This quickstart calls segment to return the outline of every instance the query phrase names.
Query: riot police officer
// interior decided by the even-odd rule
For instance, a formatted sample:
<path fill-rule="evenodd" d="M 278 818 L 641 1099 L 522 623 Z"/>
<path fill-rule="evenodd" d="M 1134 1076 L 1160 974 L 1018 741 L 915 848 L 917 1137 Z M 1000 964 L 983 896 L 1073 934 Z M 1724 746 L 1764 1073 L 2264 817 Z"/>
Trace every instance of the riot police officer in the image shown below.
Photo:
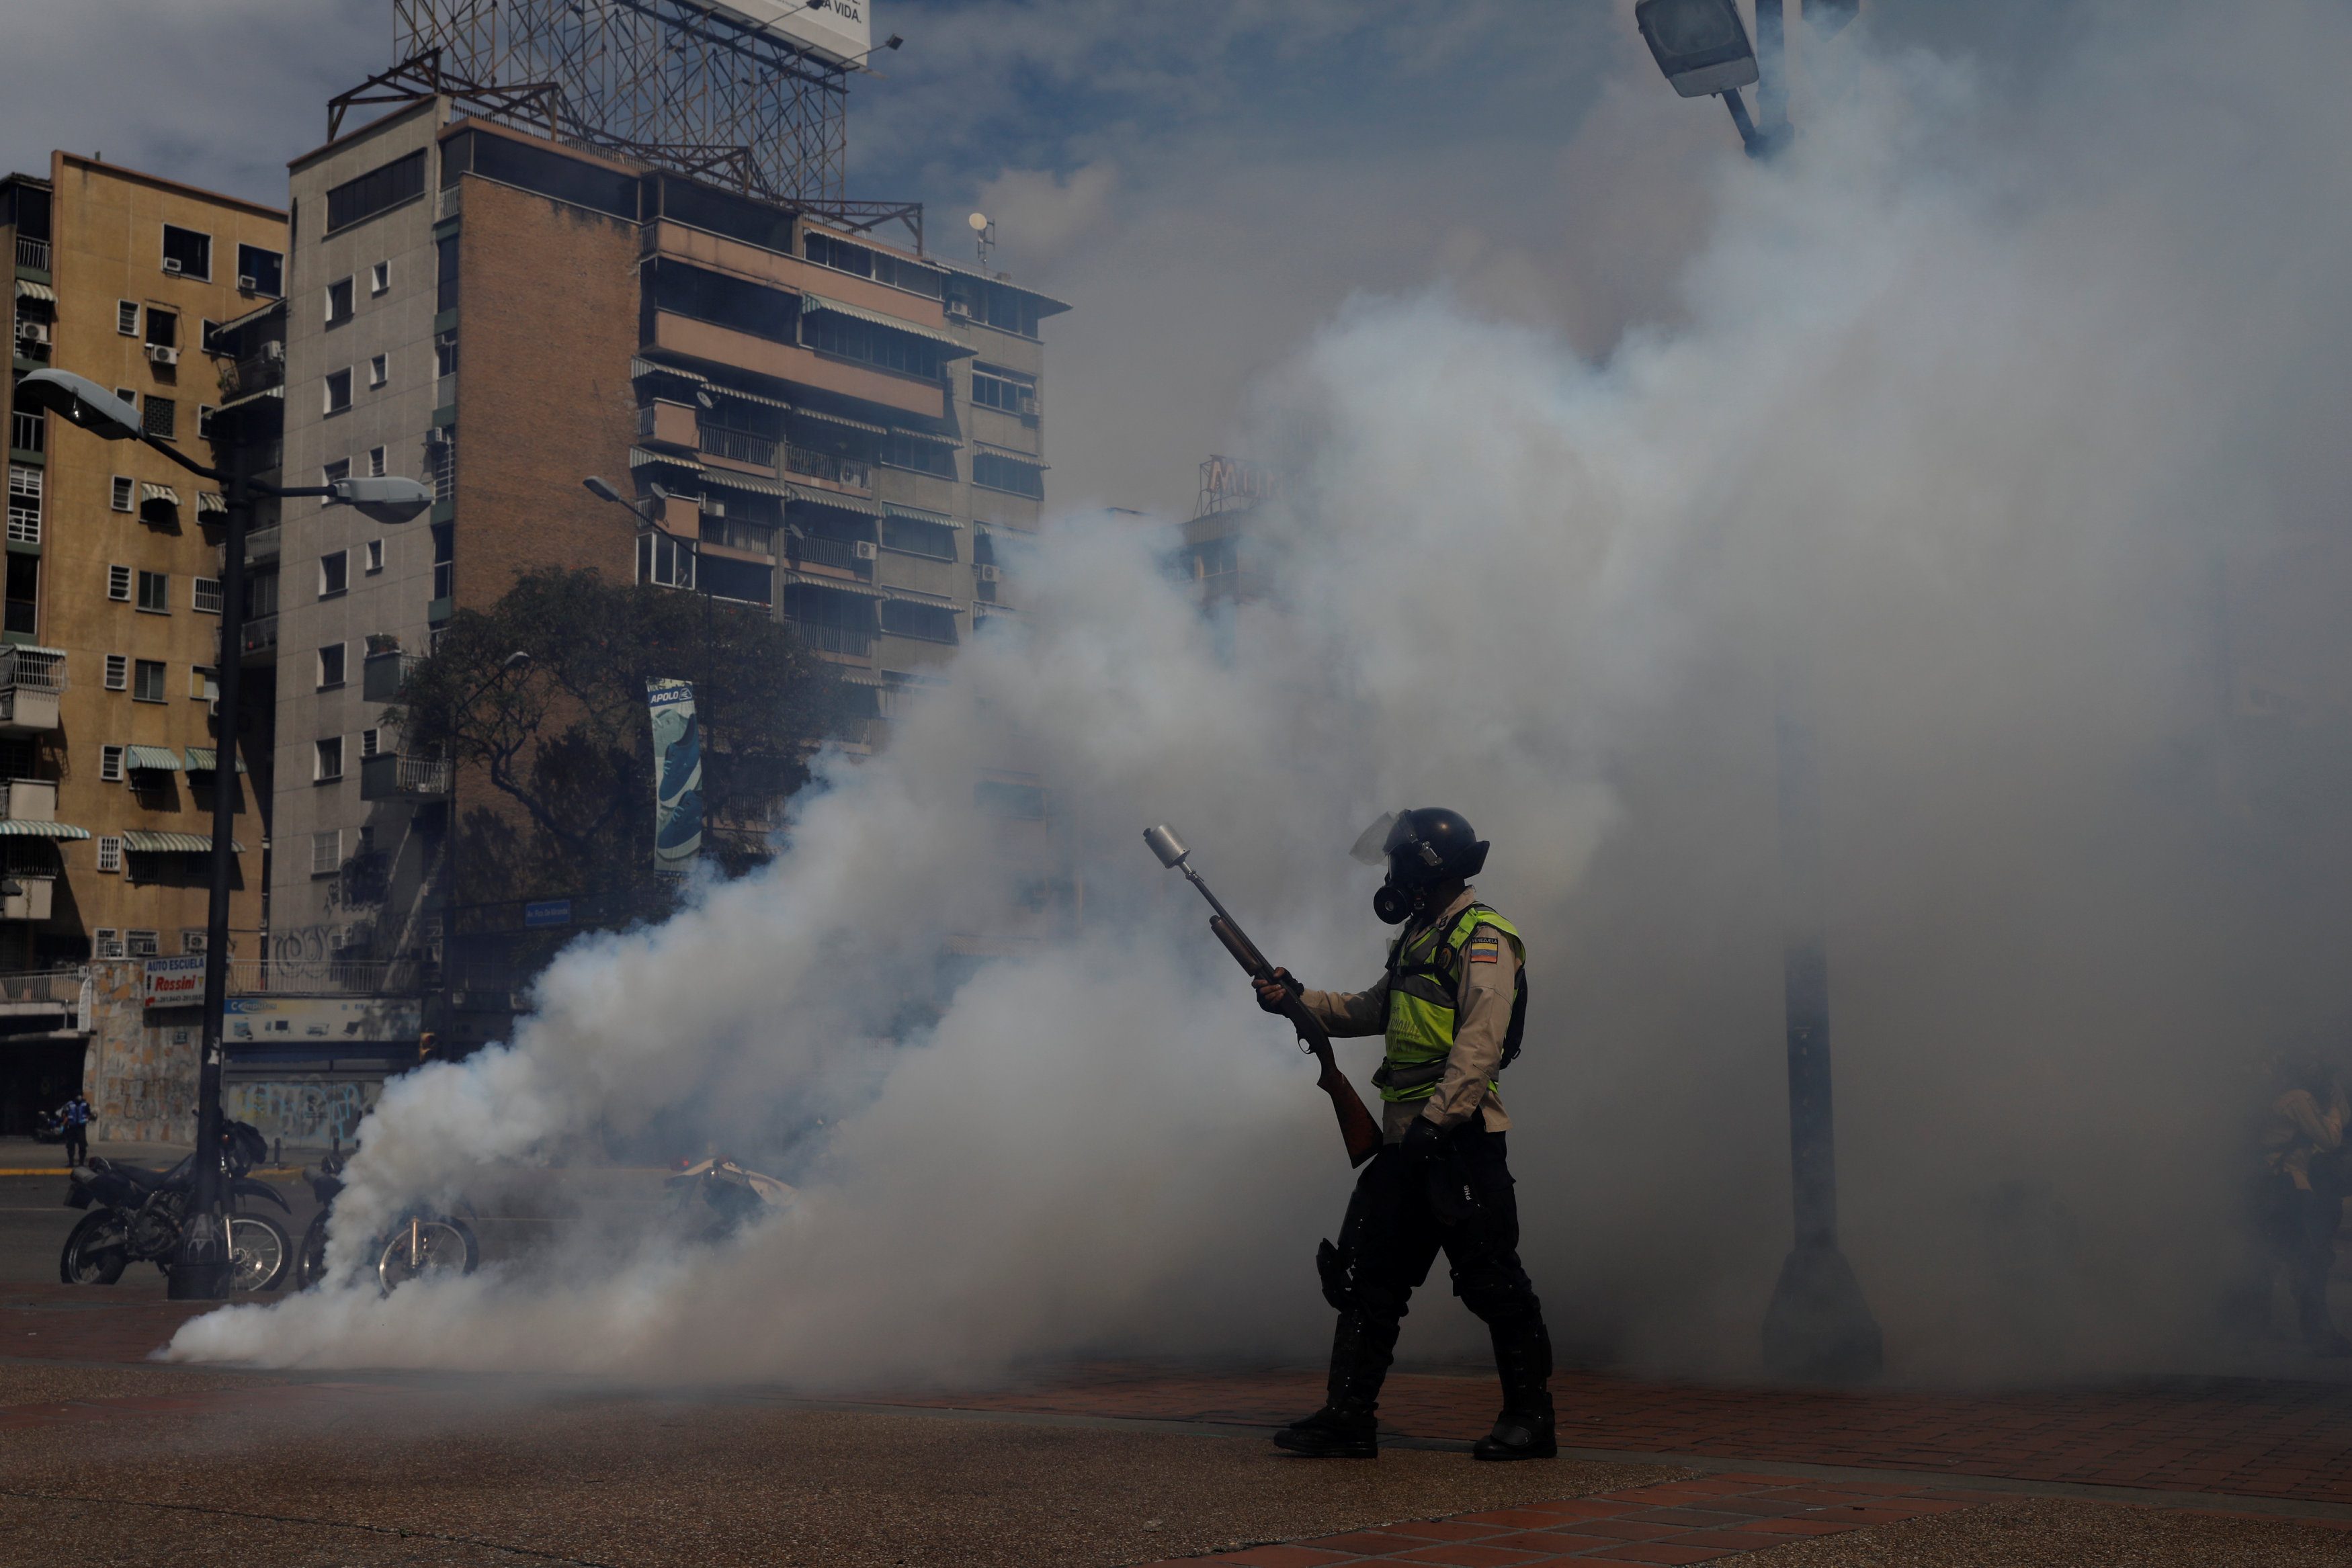
<path fill-rule="evenodd" d="M 1382 819 L 1358 845 L 1385 860 L 1389 873 L 1374 902 L 1380 919 L 1402 925 L 1380 981 L 1358 993 L 1305 990 L 1284 970 L 1258 988 L 1260 1005 L 1273 1012 L 1293 993 L 1332 1036 L 1384 1035 L 1384 1061 L 1373 1078 L 1384 1103 L 1384 1144 L 1360 1176 L 1336 1246 L 1326 1240 L 1318 1258 L 1325 1295 L 1339 1312 L 1325 1406 L 1276 1436 L 1277 1447 L 1307 1457 L 1375 1458 L 1377 1400 L 1411 1296 L 1443 1250 L 1456 1296 L 1488 1325 L 1503 1391 L 1503 1412 L 1474 1451 L 1478 1459 L 1549 1458 L 1558 1452 L 1549 1381 L 1552 1354 L 1538 1301 L 1517 1256 L 1518 1228 L 1497 1075 L 1517 1053 L 1527 1009 L 1523 942 L 1510 921 L 1475 899 L 1467 881 L 1482 870 L 1489 849 L 1457 811 L 1425 807 Z"/>

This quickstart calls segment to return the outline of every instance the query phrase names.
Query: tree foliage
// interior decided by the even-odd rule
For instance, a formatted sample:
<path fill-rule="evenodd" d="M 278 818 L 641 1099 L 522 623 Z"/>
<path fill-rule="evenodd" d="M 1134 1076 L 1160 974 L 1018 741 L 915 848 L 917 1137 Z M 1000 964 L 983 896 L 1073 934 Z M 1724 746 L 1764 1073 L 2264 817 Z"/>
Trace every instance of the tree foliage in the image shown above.
<path fill-rule="evenodd" d="M 702 726 L 706 843 L 730 873 L 761 857 L 775 805 L 806 781 L 809 749 L 836 727 L 840 684 L 792 631 L 758 610 L 648 584 L 614 584 L 592 570 L 547 568 L 526 572 L 488 612 L 457 612 L 434 653 L 415 664 L 384 722 L 397 727 L 404 753 L 449 756 L 458 762 L 463 823 L 461 903 L 651 888 L 655 799 L 646 682 L 655 676 L 692 681 Z M 520 668 L 509 664 L 516 652 L 531 655 Z M 488 802 L 478 798 L 484 780 L 495 793 Z"/>

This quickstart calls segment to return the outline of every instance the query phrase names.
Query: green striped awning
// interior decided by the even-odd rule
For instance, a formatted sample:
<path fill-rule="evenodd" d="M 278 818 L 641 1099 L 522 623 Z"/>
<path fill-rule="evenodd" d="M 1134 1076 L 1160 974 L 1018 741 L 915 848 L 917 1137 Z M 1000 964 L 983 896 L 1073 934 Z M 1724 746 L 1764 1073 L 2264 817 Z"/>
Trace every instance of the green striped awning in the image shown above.
<path fill-rule="evenodd" d="M 217 771 L 216 752 L 215 748 L 191 746 L 185 749 L 186 769 L 192 773 L 201 772 L 207 773 Z M 249 771 L 241 758 L 236 761 L 236 771 L 240 774 L 246 774 Z"/>
<path fill-rule="evenodd" d="M 961 521 L 950 515 L 893 502 L 884 502 L 881 508 L 887 516 L 959 529 L 964 526 Z"/>
<path fill-rule="evenodd" d="M 0 836 L 18 836 L 56 840 L 75 841 L 89 839 L 91 835 L 87 830 L 63 823 L 9 818 L 0 820 Z"/>
<path fill-rule="evenodd" d="M 181 771 L 182 765 L 179 756 L 169 747 L 130 744 L 125 749 L 125 765 L 131 768 L 163 771 Z"/>
<path fill-rule="evenodd" d="M 122 834 L 125 851 L 153 853 L 208 853 L 212 848 L 212 840 L 206 836 L 178 832 L 130 831 Z M 232 852 L 242 854 L 245 851 L 241 843 L 231 840 Z"/>
<path fill-rule="evenodd" d="M 933 340 L 948 350 L 947 358 L 961 358 L 975 354 L 978 350 L 944 331 L 881 312 L 850 305 L 803 291 L 803 309 L 841 315 L 885 328 Z"/>
<path fill-rule="evenodd" d="M 877 517 L 883 515 L 883 507 L 876 502 L 831 491 L 821 490 L 800 485 L 786 485 L 782 488 L 790 500 L 800 504 L 822 506 L 870 517 Z"/>

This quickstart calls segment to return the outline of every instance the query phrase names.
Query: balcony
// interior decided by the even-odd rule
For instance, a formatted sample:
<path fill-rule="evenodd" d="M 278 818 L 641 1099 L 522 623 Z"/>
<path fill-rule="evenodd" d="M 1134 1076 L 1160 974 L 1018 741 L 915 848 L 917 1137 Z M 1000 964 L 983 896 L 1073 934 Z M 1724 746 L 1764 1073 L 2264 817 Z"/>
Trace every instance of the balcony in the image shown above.
<path fill-rule="evenodd" d="M 864 542 L 810 536 L 785 538 L 785 551 L 789 563 L 795 568 L 813 567 L 834 570 L 862 580 L 870 579 L 873 573 L 873 551 L 870 548 L 864 558 L 857 553 L 857 543 Z"/>
<path fill-rule="evenodd" d="M 806 646 L 819 653 L 862 659 L 870 657 L 876 635 L 869 630 L 828 623 L 808 622 L 788 620 L 786 623 L 792 626 Z"/>
<path fill-rule="evenodd" d="M 658 399 L 640 407 L 637 432 L 639 441 L 691 450 L 697 445 L 697 410 L 687 404 Z"/>
<path fill-rule="evenodd" d="M 946 385 L 824 356 L 795 344 L 783 343 L 668 311 L 656 311 L 651 340 L 644 346 L 713 365 L 749 371 L 767 377 L 829 392 L 929 421 L 942 421 L 947 415 Z"/>
<path fill-rule="evenodd" d="M 248 531 L 246 539 L 247 563 L 278 559 L 281 551 L 282 530 L 278 525 Z"/>
<path fill-rule="evenodd" d="M 64 1011 L 68 1013 L 77 1010 L 88 971 L 80 967 L 0 973 L 0 1016 L 18 1016 L 34 1013 Z"/>
<path fill-rule="evenodd" d="M 423 978 L 419 963 L 413 959 L 356 959 L 327 958 L 308 960 L 231 959 L 226 966 L 230 995 L 343 995 L 364 996 L 398 995 L 418 991 Z"/>
<path fill-rule="evenodd" d="M 872 468 L 866 464 L 795 446 L 786 446 L 785 468 L 791 475 L 815 479 L 862 492 L 871 492 L 873 481 Z"/>
<path fill-rule="evenodd" d="M 50 270 L 51 254 L 49 241 L 19 235 L 16 240 L 16 264 L 17 267 L 32 269 L 46 274 Z"/>
<path fill-rule="evenodd" d="M 372 703 L 393 703 L 398 701 L 406 681 L 424 655 L 394 649 L 368 653 L 363 663 L 363 700 Z"/>
<path fill-rule="evenodd" d="M 11 416 L 11 448 L 16 451 L 40 455 L 45 449 L 46 417 L 42 414 L 13 410 Z"/>
<path fill-rule="evenodd" d="M 726 461 L 760 468 L 771 473 L 774 471 L 778 444 L 772 439 L 750 431 L 720 425 L 705 420 L 699 427 L 699 450 L 706 455 Z"/>
<path fill-rule="evenodd" d="M 361 759 L 362 800 L 438 800 L 447 799 L 451 792 L 453 769 L 448 759 L 386 753 Z"/>
<path fill-rule="evenodd" d="M 242 663 L 249 666 L 274 664 L 278 642 L 278 616 L 275 613 L 248 618 L 243 622 L 240 643 Z"/>
<path fill-rule="evenodd" d="M 52 918 L 55 876 L 9 873 L 0 888 L 12 884 L 20 890 L 13 893 L 0 892 L 0 922 L 45 922 Z"/>
<path fill-rule="evenodd" d="M 58 727 L 58 697 L 69 688 L 65 652 L 19 644 L 0 649 L 0 733 L 20 734 L 54 731 Z"/>
<path fill-rule="evenodd" d="M 43 823 L 54 823 L 58 785 L 53 780 L 13 779 L 0 783 L 0 819 Z"/>
<path fill-rule="evenodd" d="M 284 347 L 282 343 L 270 343 L 260 352 L 237 359 L 227 370 L 221 389 L 224 401 L 234 401 L 281 386 L 285 383 Z"/>

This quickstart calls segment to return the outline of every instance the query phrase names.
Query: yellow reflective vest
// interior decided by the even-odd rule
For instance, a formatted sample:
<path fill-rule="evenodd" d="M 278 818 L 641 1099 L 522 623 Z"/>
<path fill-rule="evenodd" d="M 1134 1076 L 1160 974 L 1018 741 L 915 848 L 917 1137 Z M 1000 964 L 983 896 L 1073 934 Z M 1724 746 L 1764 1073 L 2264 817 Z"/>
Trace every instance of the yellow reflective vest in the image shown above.
<path fill-rule="evenodd" d="M 1492 927 L 1511 944 L 1519 966 L 1512 1021 L 1502 1063 L 1507 1066 L 1516 1055 L 1524 1021 L 1526 991 L 1524 942 L 1513 925 L 1489 907 L 1472 903 L 1452 922 L 1402 935 L 1391 946 L 1386 996 L 1385 1059 L 1373 1079 L 1387 1103 L 1428 1099 L 1441 1082 L 1454 1039 L 1462 949 L 1479 926 Z M 1489 1080 L 1488 1092 L 1498 1100 L 1498 1082 Z"/>

